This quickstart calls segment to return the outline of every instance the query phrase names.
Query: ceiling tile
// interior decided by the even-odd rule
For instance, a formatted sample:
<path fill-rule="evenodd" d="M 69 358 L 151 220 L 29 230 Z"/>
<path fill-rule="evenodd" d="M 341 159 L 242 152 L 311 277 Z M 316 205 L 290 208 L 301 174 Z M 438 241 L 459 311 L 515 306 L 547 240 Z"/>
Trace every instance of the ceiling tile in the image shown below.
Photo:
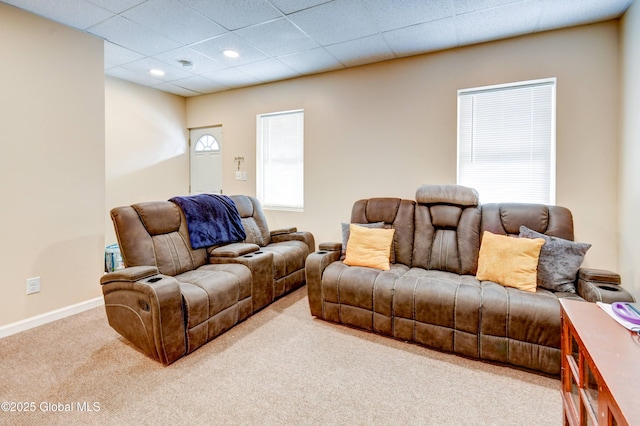
<path fill-rule="evenodd" d="M 105 70 L 105 74 L 111 76 L 126 80 L 143 85 L 149 86 L 153 86 L 157 84 L 159 80 L 151 76 L 147 73 L 143 74 L 122 68 L 123 67 L 113 67 Z"/>
<path fill-rule="evenodd" d="M 173 0 L 148 0 L 148 1 L 122 14 L 125 17 L 169 38 L 176 40 L 182 43 L 188 44 L 217 36 L 226 32 L 224 28 L 190 8 Z"/>
<path fill-rule="evenodd" d="M 191 7 L 229 30 L 234 30 L 276 18 L 283 15 L 267 1 L 263 0 L 218 0 L 214 1 L 208 0 L 181 0 L 181 2 Z"/>
<path fill-rule="evenodd" d="M 288 67 L 281 62 L 275 59 L 268 59 L 266 60 L 257 62 L 237 67 L 238 70 L 261 81 L 266 82 L 281 80 L 296 77 L 300 75 L 299 73 Z"/>
<path fill-rule="evenodd" d="M 169 39 L 146 28 L 129 20 L 119 16 L 115 16 L 103 22 L 88 29 L 88 32 L 103 38 L 111 42 L 122 46 L 126 46 L 131 50 L 147 55 L 153 55 L 180 47 L 180 43 Z"/>
<path fill-rule="evenodd" d="M 147 73 L 152 69 L 159 69 L 165 72 L 164 76 L 150 76 L 160 81 L 169 81 L 186 78 L 192 76 L 193 73 L 177 67 L 175 67 L 153 58 L 147 57 L 121 66 L 121 68 L 142 74 Z"/>
<path fill-rule="evenodd" d="M 337 0 L 292 14 L 287 17 L 321 45 L 330 45 L 371 35 L 378 32 L 374 21 L 361 3 L 348 0 Z"/>
<path fill-rule="evenodd" d="M 201 93 L 206 93 L 212 90 L 228 89 L 228 86 L 222 85 L 204 77 L 200 76 L 193 76 L 187 78 L 173 81 L 169 83 L 194 92 Z"/>
<path fill-rule="evenodd" d="M 104 40 L 104 52 L 105 68 L 109 68 L 115 66 L 121 65 L 127 63 L 143 58 L 144 56 L 138 53 L 125 48 L 114 44 Z"/>
<path fill-rule="evenodd" d="M 181 96 L 188 97 L 193 96 L 197 96 L 202 94 L 206 92 L 199 92 L 188 89 L 175 84 L 174 82 L 163 82 L 163 83 L 153 86 L 155 88 L 167 92 Z"/>
<path fill-rule="evenodd" d="M 301 74 L 311 74 L 317 72 L 324 72 L 344 68 L 344 66 L 323 48 L 314 49 L 298 53 L 278 57 L 279 60 L 289 67 Z"/>
<path fill-rule="evenodd" d="M 230 68 L 227 69 L 205 74 L 202 76 L 212 80 L 216 83 L 229 87 L 239 87 L 262 83 L 262 82 L 236 69 Z"/>
<path fill-rule="evenodd" d="M 54 1 L 48 0 L 2 0 L 3 2 L 31 12 L 37 15 L 43 16 L 55 21 L 66 25 L 84 30 L 113 16 L 113 13 L 103 8 L 82 0 L 58 0 Z"/>
<path fill-rule="evenodd" d="M 306 9 L 325 3 L 327 3 L 334 0 L 271 0 L 271 3 L 284 13 L 288 14 Z"/>
<path fill-rule="evenodd" d="M 227 33 L 227 34 L 195 44 L 191 45 L 190 48 L 225 64 L 229 66 L 237 66 L 266 59 L 267 56 L 233 33 Z M 229 58 L 222 54 L 225 49 L 230 49 L 237 52 L 241 55 L 236 58 Z"/>
<path fill-rule="evenodd" d="M 115 13 L 120 13 L 125 11 L 139 4 L 143 3 L 148 0 L 88 0 L 92 3 Z"/>
<path fill-rule="evenodd" d="M 329 46 L 325 47 L 332 55 L 345 65 L 349 67 L 387 60 L 395 57 L 394 53 L 381 35 L 376 35 Z"/>
<path fill-rule="evenodd" d="M 178 49 L 163 53 L 153 56 L 154 58 L 173 66 L 180 67 L 179 60 L 186 60 L 192 62 L 193 66 L 189 71 L 195 74 L 200 74 L 228 68 L 228 66 L 192 49 L 185 47 L 183 47 Z"/>
<path fill-rule="evenodd" d="M 448 18 L 440 20 L 418 25 L 403 28 L 383 33 L 384 36 L 392 50 L 399 56 L 409 56 L 437 50 L 451 48 L 456 46 L 456 35 L 453 18 Z"/>
<path fill-rule="evenodd" d="M 387 31 L 421 23 L 429 22 L 453 16 L 453 10 L 450 0 L 407 0 L 392 2 L 385 0 L 364 0 L 363 2 L 366 8 L 375 19 L 378 27 L 382 31 Z"/>
<path fill-rule="evenodd" d="M 452 0 L 454 11 L 457 15 L 496 7 L 518 2 L 523 0 Z"/>
<path fill-rule="evenodd" d="M 541 0 L 542 4 L 542 11 L 538 25 L 536 29 L 540 31 L 559 28 L 574 25 L 586 24 L 608 19 L 618 18 L 620 15 L 620 10 L 626 10 L 631 4 L 633 0 L 570 0 L 562 2 L 545 0 Z"/>
<path fill-rule="evenodd" d="M 301 31 L 286 18 L 281 18 L 275 20 L 234 31 L 234 33 L 266 54 L 273 56 L 278 56 L 311 49 L 320 46 L 316 42 Z"/>
<path fill-rule="evenodd" d="M 534 32 L 541 12 L 541 3 L 537 0 L 525 0 L 520 2 L 455 16 L 454 20 L 457 37 L 458 45 L 467 45 L 511 37 Z"/>

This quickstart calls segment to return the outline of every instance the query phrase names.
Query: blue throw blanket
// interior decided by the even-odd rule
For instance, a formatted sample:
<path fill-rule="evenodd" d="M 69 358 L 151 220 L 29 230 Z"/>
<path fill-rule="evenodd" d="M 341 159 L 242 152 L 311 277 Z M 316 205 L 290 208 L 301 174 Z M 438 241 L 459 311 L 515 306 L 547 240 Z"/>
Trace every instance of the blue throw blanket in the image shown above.
<path fill-rule="evenodd" d="M 228 196 L 211 194 L 200 194 L 192 196 L 174 197 L 169 200 L 181 208 L 185 215 L 192 248 L 196 249 L 245 240 L 246 234 L 241 222 L 240 215 L 233 201 Z"/>

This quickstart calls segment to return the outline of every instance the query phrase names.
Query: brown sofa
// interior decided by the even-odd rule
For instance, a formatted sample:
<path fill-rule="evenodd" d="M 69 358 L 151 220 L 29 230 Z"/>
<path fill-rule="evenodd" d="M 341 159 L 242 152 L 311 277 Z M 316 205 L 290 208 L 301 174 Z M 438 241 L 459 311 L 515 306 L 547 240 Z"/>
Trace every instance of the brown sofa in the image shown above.
<path fill-rule="evenodd" d="M 557 292 L 538 287 L 535 293 L 476 279 L 481 239 L 484 231 L 506 235 L 519 234 L 521 225 L 543 234 L 569 240 L 574 239 L 572 216 L 567 208 L 534 204 L 479 204 L 476 190 L 454 185 L 424 185 L 417 190 L 416 201 L 393 198 L 377 198 L 357 201 L 352 208 L 351 223 L 361 224 L 382 223 L 395 230 L 389 271 L 366 267 L 345 265 L 341 243 L 322 243 L 319 251 L 308 256 L 306 265 L 308 296 L 311 314 L 322 319 L 352 326 L 395 338 L 470 357 L 510 364 L 556 375 L 560 373 L 560 309 L 558 299 L 566 297 L 590 301 L 634 300 L 632 296 L 621 287 L 619 275 L 606 271 L 581 268 L 576 279 L 577 293 Z"/>
<path fill-rule="evenodd" d="M 166 365 L 191 352 L 248 317 L 280 296 L 305 284 L 304 266 L 307 255 L 315 250 L 313 236 L 309 233 L 292 230 L 275 232 L 278 236 L 271 236 L 258 201 L 251 197 L 232 196 L 242 217 L 242 224 L 248 237 L 246 241 L 215 247 L 192 249 L 184 213 L 177 205 L 170 201 L 147 202 L 113 209 L 111 213 L 125 268 L 104 275 L 101 279 L 107 317 L 110 325 L 143 353 Z M 255 238 L 255 229 L 260 229 L 261 240 Z"/>

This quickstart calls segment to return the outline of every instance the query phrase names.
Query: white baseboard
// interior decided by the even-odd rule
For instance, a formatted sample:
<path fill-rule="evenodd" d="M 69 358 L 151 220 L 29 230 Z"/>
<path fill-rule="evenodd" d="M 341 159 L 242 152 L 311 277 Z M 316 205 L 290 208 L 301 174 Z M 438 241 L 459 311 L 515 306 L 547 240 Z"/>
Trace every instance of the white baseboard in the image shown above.
<path fill-rule="evenodd" d="M 52 311 L 0 327 L 0 338 L 6 337 L 42 325 L 100 306 L 105 304 L 102 296 Z"/>

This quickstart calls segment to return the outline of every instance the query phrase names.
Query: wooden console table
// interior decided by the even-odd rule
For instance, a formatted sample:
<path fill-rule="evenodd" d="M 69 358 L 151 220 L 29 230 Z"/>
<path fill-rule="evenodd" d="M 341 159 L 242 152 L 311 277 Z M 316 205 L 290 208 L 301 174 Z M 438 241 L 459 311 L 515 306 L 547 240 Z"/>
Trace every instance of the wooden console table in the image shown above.
<path fill-rule="evenodd" d="M 561 299 L 562 337 L 562 368 L 561 377 L 563 402 L 564 424 L 573 426 L 584 425 L 640 425 L 640 338 L 616 322 L 594 303 Z"/>

